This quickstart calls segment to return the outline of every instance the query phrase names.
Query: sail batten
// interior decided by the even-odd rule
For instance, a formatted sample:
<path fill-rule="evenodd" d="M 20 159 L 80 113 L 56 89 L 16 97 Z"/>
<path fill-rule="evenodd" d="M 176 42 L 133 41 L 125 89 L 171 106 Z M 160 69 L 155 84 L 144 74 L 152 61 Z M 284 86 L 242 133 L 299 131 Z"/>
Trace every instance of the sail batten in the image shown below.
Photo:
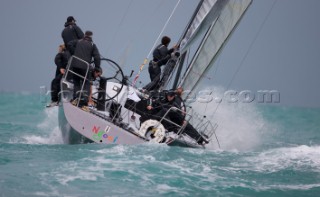
<path fill-rule="evenodd" d="M 187 90 L 193 90 L 196 85 L 201 78 L 205 73 L 213 64 L 219 53 L 248 7 L 251 4 L 252 0 L 207 0 L 202 3 L 212 3 L 200 8 L 199 12 L 204 12 L 205 17 L 200 15 L 204 13 L 197 14 L 197 15 L 194 21 L 194 25 L 191 25 L 183 41 L 182 51 L 188 50 L 194 41 L 201 31 L 206 31 L 204 38 L 201 42 L 193 58 L 180 83 L 180 86 L 182 86 Z M 201 19 L 202 16 L 202 22 L 198 23 L 197 20 Z M 210 10 L 205 10 L 205 8 L 211 7 Z M 197 23 L 199 25 L 196 27 Z"/>

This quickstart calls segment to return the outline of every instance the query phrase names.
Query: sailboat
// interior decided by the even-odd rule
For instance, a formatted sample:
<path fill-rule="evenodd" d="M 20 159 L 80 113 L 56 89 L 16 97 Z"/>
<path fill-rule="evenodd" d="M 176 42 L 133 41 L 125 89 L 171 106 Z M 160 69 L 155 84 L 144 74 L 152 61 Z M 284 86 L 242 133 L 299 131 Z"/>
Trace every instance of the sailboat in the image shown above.
<path fill-rule="evenodd" d="M 206 139 L 212 143 L 219 143 L 218 139 L 215 133 L 218 125 L 213 123 L 209 120 L 204 119 L 201 113 L 193 113 L 191 108 L 185 111 L 175 107 L 170 108 L 163 117 L 156 119 L 152 118 L 142 121 L 141 116 L 145 116 L 146 106 L 146 101 L 153 96 L 139 90 L 134 83 L 129 83 L 128 76 L 124 76 L 123 71 L 117 63 L 109 59 L 102 58 L 102 64 L 108 68 L 108 72 L 97 82 L 92 85 L 92 96 L 97 106 L 80 108 L 77 102 L 71 102 L 73 97 L 73 84 L 70 75 L 75 74 L 70 67 L 72 61 L 83 61 L 77 57 L 72 56 L 69 61 L 66 73 L 61 82 L 61 101 L 59 105 L 59 126 L 65 143 L 73 144 L 78 143 L 128 144 L 155 143 L 162 143 L 172 146 L 178 146 L 198 148 L 207 148 L 207 144 L 198 143 L 198 140 L 191 137 L 185 133 L 186 124 L 178 124 L 167 118 L 168 113 L 177 113 L 184 114 L 186 122 L 192 122 L 194 127 L 200 136 Z M 220 52 L 244 14 L 250 5 L 252 0 L 201 0 L 196 8 L 179 41 L 180 47 L 180 58 L 169 61 L 170 65 L 165 67 L 161 80 L 159 97 L 160 99 L 162 90 L 174 89 L 178 87 L 182 87 L 186 90 L 196 91 L 200 89 L 203 77 L 212 67 Z M 87 74 L 83 77 L 85 81 L 89 72 L 90 64 L 86 62 L 87 66 Z M 166 122 L 174 125 L 174 129 L 168 128 Z M 189 64 L 186 59 L 191 56 L 192 58 Z"/>

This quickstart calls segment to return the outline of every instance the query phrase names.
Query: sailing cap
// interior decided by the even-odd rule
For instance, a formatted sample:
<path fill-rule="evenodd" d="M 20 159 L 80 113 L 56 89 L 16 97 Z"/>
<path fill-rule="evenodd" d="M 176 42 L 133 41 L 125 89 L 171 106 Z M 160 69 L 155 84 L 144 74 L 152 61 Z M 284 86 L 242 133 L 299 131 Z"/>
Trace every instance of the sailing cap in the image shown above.
<path fill-rule="evenodd" d="M 86 31 L 85 34 L 85 36 L 87 36 L 91 37 L 93 35 L 92 31 Z"/>
<path fill-rule="evenodd" d="M 76 21 L 73 16 L 69 16 L 67 19 L 67 23 L 68 22 Z"/>

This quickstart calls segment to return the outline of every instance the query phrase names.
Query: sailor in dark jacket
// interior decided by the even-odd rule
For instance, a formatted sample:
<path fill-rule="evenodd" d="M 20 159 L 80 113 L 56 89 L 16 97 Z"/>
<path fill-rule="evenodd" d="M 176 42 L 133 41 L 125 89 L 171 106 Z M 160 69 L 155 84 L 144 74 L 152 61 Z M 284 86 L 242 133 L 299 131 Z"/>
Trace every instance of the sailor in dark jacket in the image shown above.
<path fill-rule="evenodd" d="M 184 130 L 182 132 L 186 134 L 192 138 L 197 141 L 198 144 L 202 145 L 209 142 L 199 134 L 199 133 L 189 122 L 185 120 L 185 115 L 182 108 L 181 109 L 182 103 L 181 105 L 182 99 L 181 101 L 177 94 L 175 90 L 170 90 L 166 92 L 165 93 L 165 97 L 166 98 L 161 101 L 161 109 L 157 111 L 157 113 L 149 117 L 159 120 L 164 116 L 165 116 L 165 118 L 181 126 L 185 126 Z M 170 131 L 176 132 L 181 128 L 177 128 L 177 126 L 164 119 L 162 123 L 165 128 Z M 154 108 L 149 106 L 148 105 L 148 109 L 151 110 Z M 173 106 L 178 109 L 180 110 L 176 110 L 172 109 Z M 171 109 L 168 113 L 168 111 L 171 108 Z"/>
<path fill-rule="evenodd" d="M 166 115 L 165 119 L 166 118 L 174 122 L 179 125 L 183 125 L 182 124 L 184 120 L 184 117 L 180 111 L 174 110 L 171 109 L 169 113 L 167 113 L 170 108 L 173 107 L 178 108 L 176 109 L 181 109 L 181 101 L 176 98 L 176 94 L 174 90 L 171 90 L 167 91 L 163 91 L 164 96 L 160 97 L 158 102 L 160 102 L 161 108 L 155 115 L 158 119 L 159 120 L 164 116 Z M 174 126 L 172 124 L 165 121 L 163 123 L 165 127 L 169 130 L 171 130 L 169 128 Z"/>
<path fill-rule="evenodd" d="M 62 45 L 59 45 L 58 53 L 56 55 L 54 61 L 57 67 L 56 68 L 56 72 L 55 77 L 57 77 L 57 76 L 62 74 L 63 75 L 65 71 L 66 67 L 68 63 L 68 54 L 66 54 L 66 48 L 64 44 L 60 44 Z"/>
<path fill-rule="evenodd" d="M 66 49 L 64 44 L 61 44 L 59 47 L 58 52 L 55 57 L 54 61 L 56 65 L 56 69 L 55 78 L 52 80 L 51 85 L 51 102 L 47 107 L 55 106 L 57 105 L 59 100 L 60 86 L 60 82 L 65 72 L 66 67 L 68 62 L 68 54 L 66 53 Z"/>
<path fill-rule="evenodd" d="M 65 46 L 67 47 L 67 51 L 68 49 L 69 51 L 68 44 L 70 41 L 82 39 L 84 36 L 84 34 L 82 30 L 76 25 L 76 21 L 73 16 L 69 16 L 67 19 L 67 22 L 65 22 L 65 27 L 62 32 L 61 35 L 65 44 Z"/>
<path fill-rule="evenodd" d="M 173 53 L 175 49 L 179 48 L 176 44 L 172 49 L 168 49 L 168 46 L 171 40 L 168 36 L 164 36 L 161 41 L 161 44 L 160 44 L 154 49 L 153 54 L 153 60 L 149 62 L 149 66 L 148 69 L 151 81 L 150 83 L 146 85 L 143 89 L 150 91 L 156 89 L 160 80 L 161 74 L 161 66 L 165 65 L 171 57 L 171 53 Z"/>
<path fill-rule="evenodd" d="M 78 98 L 84 78 L 86 78 L 84 88 L 81 93 L 80 106 L 87 105 L 88 101 L 88 96 L 90 93 L 90 86 L 88 78 L 90 75 L 89 71 L 90 69 L 90 64 L 93 58 L 95 67 L 100 68 L 101 61 L 99 52 L 97 46 L 93 43 L 92 38 L 92 31 L 86 31 L 84 38 L 80 40 L 76 40 L 69 42 L 69 47 L 71 54 L 75 56 L 72 60 L 71 66 L 74 72 L 78 74 L 78 75 L 73 74 L 74 90 L 74 96 L 73 94 L 74 99 Z M 83 77 L 77 76 L 79 75 Z"/>

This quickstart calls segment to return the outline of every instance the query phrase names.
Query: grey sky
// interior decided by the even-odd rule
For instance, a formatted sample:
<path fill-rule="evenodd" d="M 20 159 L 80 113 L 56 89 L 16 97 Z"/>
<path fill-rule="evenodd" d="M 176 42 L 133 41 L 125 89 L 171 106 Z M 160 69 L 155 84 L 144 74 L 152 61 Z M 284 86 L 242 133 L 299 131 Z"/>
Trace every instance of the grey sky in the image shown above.
<path fill-rule="evenodd" d="M 125 73 L 129 74 L 132 69 L 137 72 L 141 63 L 148 54 L 154 42 L 178 0 L 97 0 L 87 1 L 83 0 L 57 1 L 31 0 L 26 1 L 10 0 L 1 0 L 0 14 L 1 34 L 0 41 L 1 54 L 0 91 L 23 91 L 38 92 L 41 85 L 49 86 L 55 71 L 55 65 L 53 61 L 56 54 L 58 45 L 62 43 L 61 34 L 64 23 L 69 15 L 74 16 L 83 31 L 91 29 L 94 33 L 93 38 L 99 49 L 102 56 L 115 60 L 123 66 Z M 320 0 L 278 0 L 267 18 L 274 0 L 254 0 L 251 6 L 229 41 L 217 62 L 219 67 L 214 77 L 214 84 L 226 87 L 231 80 L 237 68 L 242 65 L 229 88 L 237 90 L 279 90 L 281 95 L 281 105 L 314 106 L 319 107 L 320 94 L 318 90 L 320 69 L 318 65 L 320 46 L 319 34 Z M 195 0 L 182 0 L 164 33 L 172 38 L 173 43 L 178 40 L 197 3 Z M 146 83 L 149 79 L 148 74 L 145 70 L 140 79 Z"/>

